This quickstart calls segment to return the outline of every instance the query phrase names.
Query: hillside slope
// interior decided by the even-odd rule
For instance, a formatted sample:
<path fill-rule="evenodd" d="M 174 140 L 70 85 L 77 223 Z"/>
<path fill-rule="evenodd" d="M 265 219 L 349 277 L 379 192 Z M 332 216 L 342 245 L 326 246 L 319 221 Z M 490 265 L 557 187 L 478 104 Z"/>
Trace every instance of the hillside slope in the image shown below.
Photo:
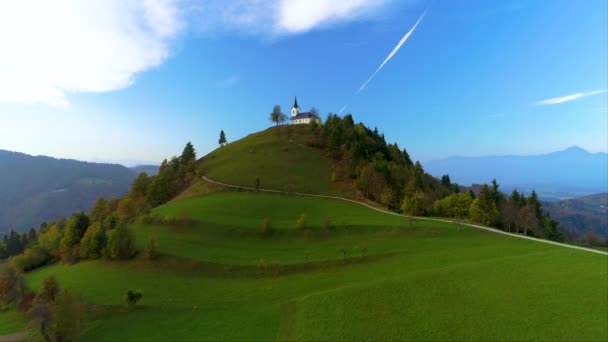
<path fill-rule="evenodd" d="M 127 262 L 82 261 L 74 265 L 58 264 L 27 273 L 27 282 L 36 291 L 46 277 L 53 274 L 62 286 L 75 292 L 101 311 L 88 326 L 82 340 L 197 340 L 266 341 L 275 340 L 322 341 L 383 340 L 390 341 L 503 340 L 600 341 L 608 338 L 606 256 L 494 234 L 445 222 L 411 221 L 341 201 L 275 194 L 234 191 L 175 201 L 152 210 L 151 215 L 168 219 L 190 217 L 195 221 L 187 225 L 139 223 L 133 226 L 141 249 L 150 235 L 158 238 L 161 257 L 153 262 L 142 256 Z M 136 309 L 127 310 L 117 305 L 128 288 L 141 289 L 144 297 Z M 261 235 L 262 218 L 268 218 L 276 229 L 273 234 Z M 303 212 L 308 217 L 306 229 L 296 228 L 296 222 Z M 326 218 L 333 220 L 330 228 L 325 227 Z"/>
<path fill-rule="evenodd" d="M 0 234 L 13 229 L 22 231 L 39 226 L 41 222 L 54 220 L 70 215 L 75 211 L 89 210 L 99 196 L 107 197 L 122 196 L 127 192 L 137 173 L 121 165 L 92 163 L 63 159 L 58 159 L 42 156 L 32 156 L 21 153 L 0 150 Z"/>
<path fill-rule="evenodd" d="M 274 127 L 250 135 L 244 138 L 217 149 L 201 159 L 198 166 L 201 171 L 211 179 L 246 187 L 254 187 L 258 177 L 261 187 L 270 189 L 352 197 L 354 193 L 352 185 L 331 182 L 332 168 L 330 159 L 324 155 L 322 151 L 307 145 L 313 139 L 313 133 L 308 125 Z"/>
<path fill-rule="evenodd" d="M 544 205 L 554 219 L 560 222 L 562 227 L 576 232 L 582 234 L 590 231 L 608 238 L 608 193 L 602 193 L 593 195 L 574 198 L 557 202 L 545 203 Z"/>

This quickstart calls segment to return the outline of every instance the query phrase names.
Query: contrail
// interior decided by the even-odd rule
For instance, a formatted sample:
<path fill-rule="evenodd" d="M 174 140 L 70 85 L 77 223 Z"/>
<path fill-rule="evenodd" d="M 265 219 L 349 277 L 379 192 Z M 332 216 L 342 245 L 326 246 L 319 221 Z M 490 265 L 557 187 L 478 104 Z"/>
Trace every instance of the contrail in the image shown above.
<path fill-rule="evenodd" d="M 426 14 L 426 9 L 416 22 L 412 28 L 406 33 L 395 47 L 378 68 L 369 78 L 359 89 L 356 94 L 360 93 L 366 86 L 384 66 L 397 52 L 414 31 L 418 25 L 422 20 Z"/>
<path fill-rule="evenodd" d="M 344 105 L 337 113 L 337 114 L 341 114 L 347 107 L 347 105 Z"/>

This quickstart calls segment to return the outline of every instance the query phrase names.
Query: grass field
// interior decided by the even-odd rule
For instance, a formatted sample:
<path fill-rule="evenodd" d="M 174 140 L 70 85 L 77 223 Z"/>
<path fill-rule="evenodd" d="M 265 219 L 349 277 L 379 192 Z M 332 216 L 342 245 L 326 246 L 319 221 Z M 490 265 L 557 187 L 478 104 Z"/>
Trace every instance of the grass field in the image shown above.
<path fill-rule="evenodd" d="M 332 195 L 340 195 L 350 197 L 354 195 L 352 187 L 340 187 L 331 182 L 331 163 L 320 150 L 306 146 L 307 141 L 312 140 L 312 129 L 307 125 L 274 127 L 261 132 L 252 134 L 245 138 L 231 143 L 212 152 L 199 161 L 199 167 L 212 179 L 232 184 L 248 187 L 255 187 L 255 178 L 259 177 L 261 187 L 270 189 Z"/>
<path fill-rule="evenodd" d="M 0 311 L 0 336 L 14 333 L 20 331 L 24 329 L 27 323 L 28 319 L 25 314 L 17 312 L 16 310 L 10 309 L 8 310 Z"/>
<path fill-rule="evenodd" d="M 605 341 L 608 337 L 608 256 L 514 238 L 450 224 L 416 220 L 412 228 L 406 220 L 340 201 L 256 193 L 233 192 L 183 200 L 155 209 L 153 215 L 172 217 L 186 212 L 199 221 L 188 227 L 134 225 L 140 247 L 151 233 L 158 237 L 162 258 L 152 262 L 140 257 L 128 262 L 93 261 L 46 267 L 27 274 L 27 282 L 38 289 L 44 277 L 54 273 L 62 286 L 72 289 L 101 310 L 82 337 L 86 340 L 325 340 L 496 340 Z M 255 268 L 261 258 L 286 265 L 309 265 L 281 275 L 239 273 L 229 267 Z M 142 302 L 135 310 L 128 310 L 121 303 L 127 289 L 142 289 Z M 263 238 L 257 235 L 264 217 L 274 221 L 277 234 Z M 308 234 L 294 227 L 301 211 L 306 212 L 312 227 Z M 214 262 L 227 266 L 227 273 L 208 272 L 199 262 Z M 369 255 L 357 262 L 342 262 L 342 249 L 348 250 L 347 258 L 360 259 L 360 246 L 367 246 Z M 334 228 L 328 233 L 321 228 L 324 217 L 334 214 Z"/>

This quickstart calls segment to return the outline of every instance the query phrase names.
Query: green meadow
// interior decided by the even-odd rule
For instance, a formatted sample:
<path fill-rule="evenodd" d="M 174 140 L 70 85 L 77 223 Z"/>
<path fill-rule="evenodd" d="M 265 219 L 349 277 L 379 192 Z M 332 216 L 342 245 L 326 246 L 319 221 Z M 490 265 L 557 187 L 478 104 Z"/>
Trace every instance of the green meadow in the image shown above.
<path fill-rule="evenodd" d="M 171 218 L 186 214 L 196 220 L 188 224 L 132 225 L 141 248 L 151 234 L 158 238 L 161 257 L 152 262 L 140 256 L 128 262 L 88 261 L 70 265 L 57 264 L 27 273 L 27 283 L 36 290 L 47 275 L 55 275 L 62 287 L 72 289 L 94 308 L 87 324 L 84 340 L 226 340 L 231 341 L 310 340 L 446 340 L 511 341 L 515 340 L 604 341 L 608 338 L 608 256 L 505 236 L 454 224 L 418 220 L 412 221 L 342 201 L 250 192 L 225 192 L 173 202 L 153 210 L 152 216 Z M 122 298 L 128 289 L 141 289 L 144 298 L 135 309 L 126 309 Z M 271 219 L 276 233 L 265 236 L 260 234 L 263 218 Z M 297 229 L 294 224 L 303 212 L 308 218 L 308 229 Z M 0 316 L 4 328 L 13 317 Z M 332 222 L 332 228 L 323 227 L 328 216 Z"/>

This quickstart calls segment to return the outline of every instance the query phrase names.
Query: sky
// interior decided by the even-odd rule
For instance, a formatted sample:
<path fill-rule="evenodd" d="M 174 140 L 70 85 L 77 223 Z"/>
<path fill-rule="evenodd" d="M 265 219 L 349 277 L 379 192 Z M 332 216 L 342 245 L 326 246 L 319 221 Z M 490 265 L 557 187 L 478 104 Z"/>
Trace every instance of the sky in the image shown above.
<path fill-rule="evenodd" d="M 494 0 L 236 0 L 228 2 L 221 0 L 59 0 L 55 1 L 9 0 L 0 2 L 0 149 L 79 160 L 158 161 L 180 153 L 187 141 L 194 143 L 200 157 L 216 148 L 220 130 L 224 130 L 230 142 L 273 125 L 267 118 L 276 103 L 288 114 L 295 96 L 303 110 L 316 106 L 324 118 L 329 113 L 352 114 L 355 120 L 384 132 L 387 142 L 396 142 L 415 159 L 425 161 L 458 155 L 540 154 L 576 145 L 596 153 L 608 150 L 608 2 L 604 0 Z"/>

